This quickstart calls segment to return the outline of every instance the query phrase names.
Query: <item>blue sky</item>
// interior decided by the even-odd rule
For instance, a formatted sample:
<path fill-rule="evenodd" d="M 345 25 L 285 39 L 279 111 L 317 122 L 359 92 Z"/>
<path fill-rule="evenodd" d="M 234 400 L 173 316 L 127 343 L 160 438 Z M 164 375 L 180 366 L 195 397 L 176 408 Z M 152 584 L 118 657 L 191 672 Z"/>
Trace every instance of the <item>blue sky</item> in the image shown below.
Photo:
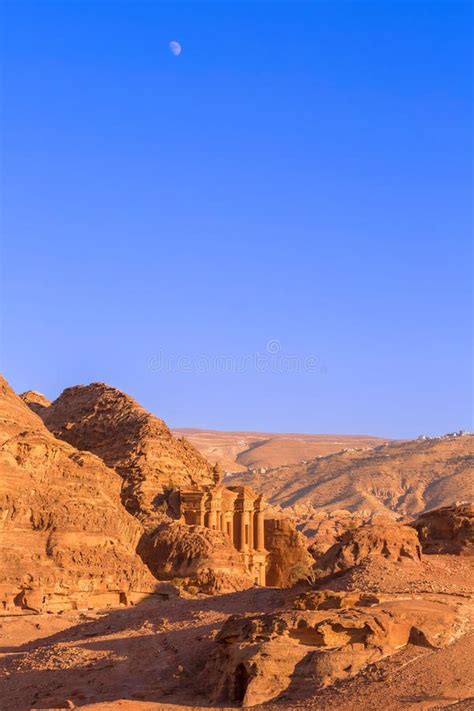
<path fill-rule="evenodd" d="M 3 107 L 2 371 L 18 391 L 34 388 L 53 398 L 67 385 L 101 380 L 125 390 L 172 425 L 276 431 L 363 433 L 407 437 L 472 427 L 472 133 L 472 4 L 460 2 L 212 2 L 25 2 L 3 2 Z M 183 51 L 177 58 L 167 48 L 170 40 L 180 41 Z"/>

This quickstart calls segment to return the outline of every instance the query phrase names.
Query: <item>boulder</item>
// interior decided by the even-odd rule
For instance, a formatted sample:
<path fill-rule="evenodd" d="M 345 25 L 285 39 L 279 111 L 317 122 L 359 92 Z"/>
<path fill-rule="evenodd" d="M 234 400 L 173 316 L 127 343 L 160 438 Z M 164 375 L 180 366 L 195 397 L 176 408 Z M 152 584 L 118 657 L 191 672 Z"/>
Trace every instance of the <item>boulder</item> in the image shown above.
<path fill-rule="evenodd" d="M 423 552 L 426 553 L 474 555 L 474 506 L 470 504 L 460 504 L 432 510 L 421 515 L 411 524 L 418 533 Z"/>
<path fill-rule="evenodd" d="M 139 551 L 155 576 L 164 580 L 173 580 L 180 579 L 182 585 L 189 588 L 196 588 L 200 591 L 213 594 L 243 590 L 253 585 L 253 580 L 243 561 L 242 557 L 224 533 L 199 526 L 190 526 L 176 522 L 162 523 L 153 535 L 145 537 L 142 541 Z"/>

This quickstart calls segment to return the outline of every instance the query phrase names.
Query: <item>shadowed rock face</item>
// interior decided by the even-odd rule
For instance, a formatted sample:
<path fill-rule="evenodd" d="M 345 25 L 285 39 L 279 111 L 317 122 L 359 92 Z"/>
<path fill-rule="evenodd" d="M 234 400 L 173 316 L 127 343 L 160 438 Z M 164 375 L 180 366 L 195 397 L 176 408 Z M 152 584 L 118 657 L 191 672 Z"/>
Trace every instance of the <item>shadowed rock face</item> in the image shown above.
<path fill-rule="evenodd" d="M 474 506 L 470 504 L 461 504 L 433 510 L 420 516 L 412 525 L 417 530 L 424 553 L 474 555 Z"/>
<path fill-rule="evenodd" d="M 396 600 L 379 603 L 377 598 L 371 603 L 365 599 L 365 606 L 350 607 L 354 600 L 343 602 L 339 593 L 332 608 L 328 594 L 324 608 L 230 617 L 217 635 L 215 646 L 202 675 L 208 688 L 212 689 L 209 700 L 213 703 L 234 703 L 250 706 L 278 699 L 282 693 L 306 687 L 309 682 L 316 688 L 326 687 L 337 680 L 354 676 L 365 666 L 392 654 L 410 641 L 426 646 L 439 647 L 449 644 L 455 636 L 456 612 L 441 603 L 413 600 Z"/>
<path fill-rule="evenodd" d="M 379 558 L 399 562 L 406 560 L 421 562 L 421 552 L 420 543 L 416 531 L 411 527 L 398 524 L 374 524 L 347 531 L 343 534 L 340 540 L 318 559 L 316 565 L 321 572 L 331 574 L 347 570 L 371 558 Z"/>
<path fill-rule="evenodd" d="M 245 567 L 242 557 L 224 533 L 199 526 L 189 526 L 174 522 L 169 524 L 162 524 L 152 536 L 144 538 L 140 547 L 140 552 L 154 574 L 163 579 L 181 578 L 185 587 L 193 586 L 204 592 L 215 594 L 243 590 L 253 585 L 253 579 Z"/>
<path fill-rule="evenodd" d="M 120 500 L 121 481 L 119 476 L 94 455 L 79 451 L 54 437 L 41 421 L 1 378 L 0 383 L 0 463 L 2 475 L 0 482 L 0 548 L 0 599 L 5 613 L 19 609 L 56 610 L 79 606 L 97 607 L 131 601 L 142 593 L 153 590 L 156 582 L 135 551 L 143 530 L 138 521 L 125 511 Z"/>
<path fill-rule="evenodd" d="M 41 412 L 45 424 L 54 435 L 78 448 L 92 452 L 117 471 L 123 479 L 122 500 L 127 510 L 140 519 L 148 529 L 153 529 L 163 518 L 161 496 L 168 489 L 183 488 L 212 483 L 212 467 L 193 446 L 183 439 L 176 439 L 163 421 L 149 413 L 125 393 L 101 383 L 95 383 L 90 385 L 67 388 L 48 408 Z"/>
<path fill-rule="evenodd" d="M 297 531 L 293 522 L 288 519 L 268 519 L 264 521 L 265 543 L 265 548 L 268 552 L 266 574 L 266 585 L 277 587 L 288 587 L 305 575 L 305 571 L 309 571 L 314 563 L 312 556 L 308 553 L 304 536 Z"/>

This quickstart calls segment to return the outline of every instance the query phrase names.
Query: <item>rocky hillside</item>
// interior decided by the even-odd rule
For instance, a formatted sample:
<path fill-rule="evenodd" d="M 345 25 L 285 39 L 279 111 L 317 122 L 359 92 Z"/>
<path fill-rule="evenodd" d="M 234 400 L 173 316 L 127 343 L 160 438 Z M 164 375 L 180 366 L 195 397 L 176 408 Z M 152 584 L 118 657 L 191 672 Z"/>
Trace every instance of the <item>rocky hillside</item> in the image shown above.
<path fill-rule="evenodd" d="M 4 379 L 0 377 L 0 453 L 1 475 L 0 484 L 0 605 L 7 614 L 20 610 L 63 610 L 77 606 L 94 607 L 133 600 L 142 593 L 153 590 L 156 582 L 135 552 L 143 531 L 138 521 L 126 512 L 120 501 L 121 480 L 119 476 L 94 455 L 80 451 L 54 437 L 41 421 L 13 391 Z"/>
<path fill-rule="evenodd" d="M 344 435 L 280 434 L 256 432 L 232 432 L 186 428 L 174 429 L 175 435 L 186 437 L 201 453 L 212 461 L 218 461 L 226 471 L 233 472 L 295 464 L 303 460 L 308 460 L 333 453 L 345 448 L 371 448 L 388 441 L 382 438 L 363 435 Z"/>
<path fill-rule="evenodd" d="M 40 412 L 46 426 L 54 435 L 80 449 L 90 451 L 97 455 L 123 477 L 122 500 L 127 510 L 137 516 L 149 527 L 155 525 L 157 516 L 156 511 L 160 496 L 166 489 L 212 482 L 212 466 L 187 440 L 175 438 L 164 422 L 144 409 L 131 397 L 117 389 L 101 383 L 87 385 L 67 388 L 51 405 Z"/>
<path fill-rule="evenodd" d="M 313 514 L 324 511 L 331 512 L 342 510 L 353 512 L 364 512 L 368 515 L 385 514 L 390 516 L 411 517 L 430 509 L 451 504 L 455 501 L 472 498 L 474 466 L 474 435 L 451 435 L 439 438 L 391 442 L 368 451 L 358 450 L 340 452 L 304 463 L 279 467 L 260 473 L 235 474 L 229 477 L 227 482 L 248 484 L 263 492 L 271 503 L 286 510 L 308 525 Z"/>

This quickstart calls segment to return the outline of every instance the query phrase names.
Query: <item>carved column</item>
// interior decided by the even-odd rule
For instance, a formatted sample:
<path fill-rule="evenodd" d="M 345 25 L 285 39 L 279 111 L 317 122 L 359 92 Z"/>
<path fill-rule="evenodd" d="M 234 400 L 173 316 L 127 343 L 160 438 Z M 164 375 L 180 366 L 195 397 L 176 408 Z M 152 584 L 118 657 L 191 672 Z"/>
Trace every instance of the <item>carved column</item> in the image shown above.
<path fill-rule="evenodd" d="M 209 528 L 211 529 L 215 529 L 216 527 L 216 513 L 215 511 L 211 509 L 209 512 Z"/>
<path fill-rule="evenodd" d="M 201 506 L 197 513 L 197 525 L 201 526 L 205 526 L 205 510 L 202 505 Z"/>
<path fill-rule="evenodd" d="M 255 516 L 256 524 L 256 544 L 255 546 L 257 550 L 262 551 L 264 550 L 264 511 L 257 511 Z"/>
<path fill-rule="evenodd" d="M 247 546 L 245 535 L 246 513 L 243 509 L 240 514 L 240 551 L 244 551 L 248 549 L 248 544 Z"/>
<path fill-rule="evenodd" d="M 254 549 L 254 532 L 253 517 L 253 513 L 254 512 L 251 511 L 247 512 L 247 517 L 249 529 L 249 549 L 252 550 Z"/>

